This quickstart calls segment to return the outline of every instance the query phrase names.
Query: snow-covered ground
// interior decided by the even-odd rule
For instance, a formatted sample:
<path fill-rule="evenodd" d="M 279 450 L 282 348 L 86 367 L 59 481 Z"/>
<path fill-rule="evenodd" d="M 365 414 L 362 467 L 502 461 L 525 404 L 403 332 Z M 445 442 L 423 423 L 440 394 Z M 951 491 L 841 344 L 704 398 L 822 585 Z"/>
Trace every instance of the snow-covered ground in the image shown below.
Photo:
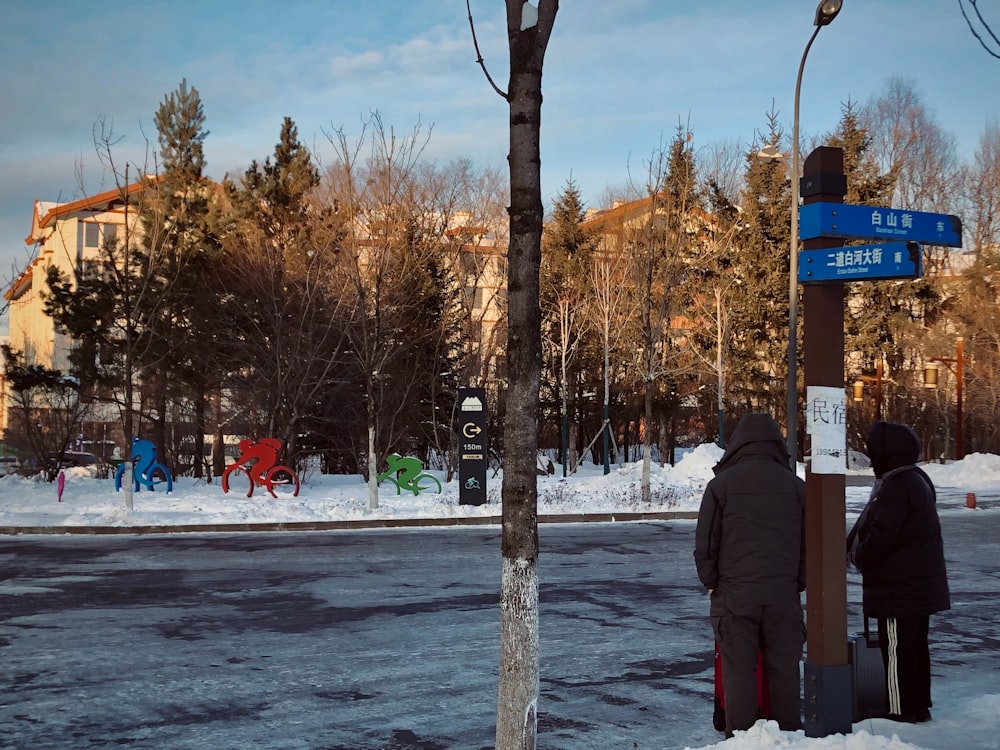
<path fill-rule="evenodd" d="M 375 521 L 388 519 L 488 517 L 500 514 L 500 476 L 488 476 L 488 503 L 481 506 L 459 505 L 457 480 L 443 484 L 442 493 L 430 492 L 396 494 L 394 486 L 385 483 L 379 490 L 378 509 L 369 508 L 368 489 L 359 475 L 305 475 L 298 496 L 273 498 L 260 488 L 247 498 L 245 492 L 234 488 L 225 494 L 217 480 L 213 483 L 184 477 L 175 479 L 171 493 L 143 491 L 134 493 L 132 511 L 126 513 L 124 492 L 116 492 L 113 480 L 94 479 L 92 469 L 66 469 L 64 487 L 60 498 L 58 484 L 10 475 L 0 479 L 0 526 L 38 527 L 203 525 L 343 521 Z M 539 477 L 539 514 L 557 514 L 698 511 L 702 491 L 723 451 L 711 443 L 684 452 L 674 467 L 653 464 L 651 474 L 651 503 L 640 502 L 641 462 L 612 467 L 611 473 L 604 476 L 602 467 L 587 463 L 565 480 L 558 465 L 555 475 Z M 1000 491 L 1000 456 L 975 454 L 950 464 L 928 464 L 924 467 L 937 485 L 975 492 Z M 848 487 L 848 501 L 867 498 L 865 487 Z"/>
<path fill-rule="evenodd" d="M 61 493 L 57 484 L 15 476 L 0 477 L 0 527 L 51 528 L 97 526 L 126 527 L 348 521 L 381 521 L 396 519 L 447 519 L 497 516 L 500 512 L 500 477 L 490 477 L 489 502 L 482 506 L 463 506 L 458 503 L 458 481 L 445 483 L 443 493 L 395 494 L 394 488 L 381 488 L 378 509 L 369 508 L 367 487 L 359 476 L 305 476 L 298 497 L 282 496 L 276 499 L 258 489 L 251 498 L 236 490 L 225 494 L 219 485 L 180 477 L 169 492 L 135 492 L 132 511 L 126 511 L 124 493 L 116 492 L 113 480 L 95 479 L 83 469 L 67 470 Z M 697 511 L 704 486 L 723 451 L 712 444 L 686 451 L 675 467 L 652 466 L 652 503 L 643 505 L 639 498 L 641 463 L 615 467 L 605 476 L 601 467 L 587 465 L 565 480 L 558 474 L 539 478 L 539 514 L 568 514 Z M 752 730 L 710 747 L 728 750 L 842 748 L 846 750 L 910 750 L 921 747 L 901 740 L 891 729 L 902 726 L 881 720 L 867 723 L 887 735 L 860 730 L 852 734 L 813 739 L 798 733 L 780 732 L 773 723 L 760 722 Z M 1000 512 L 1000 505 L 994 500 L 973 511 L 953 500 L 970 492 L 993 498 L 1000 497 L 1000 456 L 973 454 L 958 462 L 923 466 L 940 490 L 953 498 L 946 512 Z M 947 748 L 963 748 L 962 732 L 976 733 L 976 747 L 1000 747 L 1000 738 L 994 745 L 982 744 L 984 730 L 996 739 L 1000 733 L 1000 692 L 982 691 L 982 683 L 971 682 L 968 695 L 951 696 L 963 713 Z M 868 486 L 847 486 L 848 516 L 856 514 L 868 496 Z M 863 478 L 848 484 L 864 485 Z M 936 709 L 934 724 L 940 724 Z"/>
<path fill-rule="evenodd" d="M 298 496 L 273 497 L 259 487 L 248 499 L 244 485 L 225 494 L 217 480 L 213 483 L 182 477 L 174 480 L 172 492 L 146 491 L 134 492 L 132 512 L 126 512 L 124 492 L 116 492 L 113 480 L 94 479 L 92 469 L 67 468 L 61 500 L 57 483 L 8 475 L 0 480 L 0 526 L 143 526 L 354 521 L 421 518 L 493 517 L 500 513 L 501 476 L 488 476 L 487 491 L 489 501 L 481 506 L 459 505 L 458 479 L 446 483 L 441 473 L 443 492 L 398 493 L 388 482 L 380 487 L 377 509 L 370 509 L 367 486 L 359 475 L 323 475 L 316 473 L 304 475 Z M 586 464 L 564 481 L 558 466 L 556 475 L 539 477 L 539 514 L 549 514 L 697 510 L 704 485 L 723 452 L 711 443 L 687 452 L 675 467 L 652 465 L 652 503 L 643 505 L 640 500 L 641 463 L 613 466 L 610 474 L 604 476 L 602 467 Z"/>

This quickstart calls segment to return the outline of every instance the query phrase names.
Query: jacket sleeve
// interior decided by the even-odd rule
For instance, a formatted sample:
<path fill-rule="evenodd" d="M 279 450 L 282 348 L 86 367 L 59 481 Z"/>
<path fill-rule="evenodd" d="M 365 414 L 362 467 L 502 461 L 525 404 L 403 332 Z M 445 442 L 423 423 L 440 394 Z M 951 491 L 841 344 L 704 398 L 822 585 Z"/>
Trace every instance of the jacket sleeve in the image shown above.
<path fill-rule="evenodd" d="M 694 557 L 697 571 L 700 581 L 706 588 L 713 589 L 717 587 L 719 577 L 718 556 L 721 533 L 721 510 L 718 497 L 715 492 L 714 482 L 709 482 L 704 493 L 699 512 L 696 529 Z"/>
<path fill-rule="evenodd" d="M 872 504 L 870 516 L 864 524 L 858 528 L 857 537 L 858 541 L 854 551 L 853 561 L 858 570 L 864 573 L 866 568 L 875 567 L 896 551 L 908 511 L 908 501 L 905 487 L 900 487 L 896 481 L 883 487 L 876 501 Z"/>

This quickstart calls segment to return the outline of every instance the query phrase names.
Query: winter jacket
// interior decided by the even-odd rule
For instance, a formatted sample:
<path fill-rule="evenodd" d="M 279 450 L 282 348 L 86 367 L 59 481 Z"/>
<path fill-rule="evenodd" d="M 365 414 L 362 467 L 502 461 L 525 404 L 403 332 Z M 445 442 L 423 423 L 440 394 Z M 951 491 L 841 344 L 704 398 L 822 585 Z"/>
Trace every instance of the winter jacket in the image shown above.
<path fill-rule="evenodd" d="M 868 436 L 868 449 L 876 479 L 871 499 L 849 535 L 856 538 L 850 557 L 862 575 L 864 613 L 871 617 L 903 617 L 928 615 L 951 608 L 940 524 L 936 509 L 936 494 L 931 480 L 916 464 L 920 457 L 919 437 L 906 425 L 875 421 Z"/>
<path fill-rule="evenodd" d="M 704 585 L 729 599 L 749 604 L 777 604 L 796 598 L 805 587 L 804 523 L 805 484 L 789 467 L 789 456 L 779 428 L 768 414 L 749 414 L 740 421 L 721 460 L 714 468 L 715 475 L 705 488 L 697 523 L 694 556 L 698 575 Z"/>

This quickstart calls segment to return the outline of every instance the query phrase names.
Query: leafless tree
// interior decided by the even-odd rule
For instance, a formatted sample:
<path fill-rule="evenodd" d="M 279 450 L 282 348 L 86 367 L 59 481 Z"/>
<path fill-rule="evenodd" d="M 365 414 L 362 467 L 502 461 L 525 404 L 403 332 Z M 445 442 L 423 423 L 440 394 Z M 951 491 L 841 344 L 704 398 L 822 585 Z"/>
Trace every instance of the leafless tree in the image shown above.
<path fill-rule="evenodd" d="M 994 122 L 986 127 L 980 138 L 979 146 L 970 164 L 966 165 L 963 171 L 963 196 L 964 240 L 967 247 L 971 246 L 978 257 L 989 252 L 995 253 L 1000 252 L 1000 123 Z"/>
<path fill-rule="evenodd" d="M 913 82 L 899 77 L 893 77 L 887 83 L 882 93 L 870 101 L 862 108 L 860 122 L 872 137 L 872 154 L 877 159 L 884 174 L 895 173 L 897 178 L 893 203 L 915 210 L 939 211 L 947 207 L 950 196 L 957 190 L 959 173 L 954 136 L 944 131 L 924 103 Z"/>
<path fill-rule="evenodd" d="M 666 151 L 662 146 L 654 152 L 649 161 L 647 188 L 648 212 L 642 225 L 631 235 L 628 254 L 633 260 L 633 283 L 629 286 L 636 294 L 634 304 L 638 317 L 638 345 L 630 348 L 636 352 L 636 367 L 642 382 L 644 423 L 641 498 L 643 502 L 651 502 L 650 475 L 653 439 L 654 401 L 664 379 L 671 377 L 678 382 L 684 368 L 673 328 L 678 326 L 678 320 L 688 303 L 687 294 L 691 269 L 699 265 L 691 261 L 706 224 L 705 217 L 698 207 L 694 155 L 690 145 L 690 131 L 680 124 L 674 139 Z"/>
<path fill-rule="evenodd" d="M 410 410 L 419 402 L 427 372 L 411 362 L 415 349 L 440 343 L 439 327 L 412 324 L 421 317 L 421 302 L 432 290 L 431 270 L 441 258 L 441 242 L 448 222 L 447 210 L 423 192 L 427 186 L 419 161 L 430 134 L 419 124 L 401 136 L 384 124 L 377 111 L 360 137 L 353 139 L 341 128 L 328 134 L 337 159 L 327 172 L 332 199 L 347 230 L 341 243 L 343 277 L 339 283 L 354 314 L 348 330 L 364 390 L 367 413 L 367 468 L 370 508 L 378 507 L 377 480 L 380 450 L 386 453 L 406 432 Z"/>
<path fill-rule="evenodd" d="M 152 166 L 117 162 L 115 148 L 118 140 L 110 126 L 95 129 L 95 147 L 120 196 L 121 225 L 117 233 L 105 236 L 97 257 L 75 264 L 70 275 L 51 265 L 47 276 L 48 290 L 44 293 L 46 314 L 52 317 L 58 329 L 73 338 L 75 366 L 82 387 L 90 390 L 93 400 L 114 404 L 119 409 L 125 445 L 122 456 L 131 456 L 130 436 L 141 434 L 142 425 L 159 424 L 166 415 L 164 363 L 173 360 L 179 352 L 178 339 L 166 333 L 169 328 L 178 328 L 184 323 L 170 313 L 179 292 L 184 292 L 183 275 L 192 254 L 180 251 L 176 235 L 177 219 L 166 205 L 177 196 L 169 196 L 155 159 Z M 209 200 L 211 189 L 206 185 L 197 185 L 184 199 Z M 132 485 L 127 480 L 123 486 L 126 510 L 132 509 Z"/>
<path fill-rule="evenodd" d="M 715 185 L 724 195 L 733 196 L 740 195 L 744 189 L 744 174 L 746 155 L 746 148 L 734 139 L 710 144 L 706 149 L 698 151 L 699 171 L 702 185 Z"/>
<path fill-rule="evenodd" d="M 967 416 L 967 452 L 1000 452 L 1000 431 L 995 416 L 1000 408 L 1000 310 L 997 303 L 1000 298 L 1000 126 L 995 122 L 986 127 L 972 162 L 964 169 L 965 195 L 962 214 L 964 219 L 964 243 L 974 252 L 974 263 L 962 271 L 960 279 L 950 281 L 949 325 L 952 338 L 959 332 L 964 333 L 969 361 L 964 368 L 966 383 L 965 412 Z"/>
<path fill-rule="evenodd" d="M 503 512 L 501 608 L 501 654 L 496 741 L 496 750 L 533 750 L 536 746 L 539 681 L 538 652 L 538 557 L 536 460 L 541 349 L 539 294 L 539 272 L 544 211 L 541 198 L 540 157 L 541 82 L 544 58 L 558 9 L 558 0 L 540 0 L 537 7 L 521 0 L 505 0 L 511 75 L 505 93 L 491 79 L 480 54 L 478 60 L 492 86 L 509 103 L 511 204 L 507 278 L 508 302 L 508 393 L 504 439 Z M 478 54 L 471 11 L 467 0 L 470 25 Z"/>
<path fill-rule="evenodd" d="M 493 405 L 489 413 L 495 419 L 504 412 L 499 402 L 505 390 L 501 381 L 502 372 L 500 365 L 505 347 L 507 311 L 505 289 L 509 193 L 507 178 L 503 170 L 488 167 L 480 169 L 463 160 L 450 165 L 436 177 L 450 186 L 451 202 L 447 214 L 450 218 L 442 246 L 447 265 L 454 270 L 460 290 L 460 319 L 462 346 L 459 381 L 469 386 L 486 388 L 488 402 Z M 444 454 L 447 458 L 446 472 L 449 482 L 458 464 L 456 431 L 451 430 L 452 443 Z M 457 398 L 451 411 L 452 421 L 456 417 L 458 405 Z M 491 428 L 492 440 L 499 443 Z"/>
<path fill-rule="evenodd" d="M 613 363 L 612 356 L 636 322 L 635 316 L 640 306 L 632 278 L 636 267 L 631 254 L 621 249 L 602 248 L 596 252 L 590 268 L 590 300 L 586 309 L 589 325 L 597 334 L 602 352 L 603 403 L 601 429 L 591 442 L 592 446 L 598 437 L 602 438 L 605 473 L 609 472 L 612 451 L 618 460 L 611 427 L 610 403 L 613 364 L 626 367 L 625 361 Z"/>
<path fill-rule="evenodd" d="M 0 348 L 11 400 L 7 411 L 10 421 L 3 438 L 9 445 L 26 454 L 30 454 L 44 473 L 49 482 L 56 478 L 66 451 L 75 437 L 79 434 L 90 412 L 91 401 L 80 392 L 79 383 L 75 378 L 36 365 L 26 364 L 22 353 L 5 344 Z"/>

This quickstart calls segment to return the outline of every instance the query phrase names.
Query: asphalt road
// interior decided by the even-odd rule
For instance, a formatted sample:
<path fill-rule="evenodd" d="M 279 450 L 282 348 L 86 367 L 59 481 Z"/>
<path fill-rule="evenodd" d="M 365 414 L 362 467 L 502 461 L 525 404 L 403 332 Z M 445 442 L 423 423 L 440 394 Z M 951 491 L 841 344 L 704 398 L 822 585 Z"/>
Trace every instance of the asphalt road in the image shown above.
<path fill-rule="evenodd" d="M 0 748 L 301 748 L 335 750 L 486 748 L 493 747 L 499 632 L 499 530 L 493 527 L 260 534 L 201 534 L 99 537 L 51 536 L 6 538 L 0 541 L 0 685 Z M 722 739 L 711 727 L 712 677 L 707 603 L 692 565 L 693 521 L 542 526 L 540 745 L 549 748 L 678 748 L 704 746 Z M 977 669 L 1000 674 L 1000 513 L 944 513 L 955 609 L 931 627 L 944 643 L 935 646 L 935 668 L 947 679 L 960 679 L 971 663 Z M 848 597 L 861 600 L 854 580 Z"/>

